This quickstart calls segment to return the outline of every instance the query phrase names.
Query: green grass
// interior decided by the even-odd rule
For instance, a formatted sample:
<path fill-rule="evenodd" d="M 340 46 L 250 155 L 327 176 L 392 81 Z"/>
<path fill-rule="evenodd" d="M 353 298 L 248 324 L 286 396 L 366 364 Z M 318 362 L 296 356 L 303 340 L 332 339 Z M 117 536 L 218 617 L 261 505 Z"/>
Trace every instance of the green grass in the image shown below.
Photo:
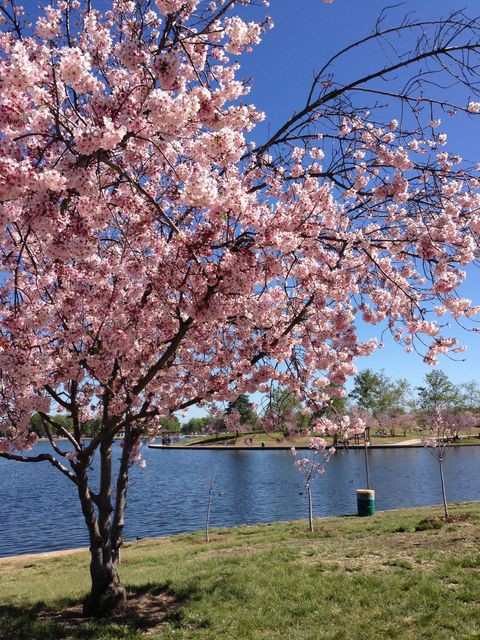
<path fill-rule="evenodd" d="M 385 512 L 369 518 L 346 517 L 317 520 L 315 534 L 307 534 L 305 521 L 212 530 L 212 543 L 205 544 L 200 533 L 127 544 L 122 556 L 121 577 L 132 593 L 168 593 L 169 605 L 162 625 L 148 629 L 148 614 L 133 616 L 130 624 L 77 621 L 73 625 L 46 618 L 45 611 L 53 612 L 72 605 L 86 594 L 88 587 L 88 555 L 84 552 L 45 558 L 32 556 L 0 561 L 0 638 L 7 640 L 149 640 L 212 640 L 222 638 L 237 640 L 327 640 L 416 639 L 455 640 L 480 638 L 480 504 L 453 505 L 452 514 L 473 514 L 470 520 L 445 523 L 438 529 L 414 530 L 426 518 L 441 514 L 441 507 Z"/>

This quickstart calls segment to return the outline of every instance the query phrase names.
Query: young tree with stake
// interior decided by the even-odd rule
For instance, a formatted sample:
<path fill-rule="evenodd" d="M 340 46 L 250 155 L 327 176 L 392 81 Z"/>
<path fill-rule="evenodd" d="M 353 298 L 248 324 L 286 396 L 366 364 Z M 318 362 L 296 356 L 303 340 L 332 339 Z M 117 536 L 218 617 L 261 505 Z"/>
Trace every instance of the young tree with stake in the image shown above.
<path fill-rule="evenodd" d="M 365 422 L 358 416 L 337 416 L 335 420 L 324 416 L 315 420 L 309 433 L 309 446 L 311 453 L 295 460 L 295 465 L 305 478 L 308 500 L 309 522 L 309 530 L 313 533 L 312 480 L 325 472 L 325 464 L 329 461 L 336 451 L 335 447 L 328 448 L 324 435 L 335 436 L 344 443 L 354 436 L 365 433 Z M 297 457 L 297 448 L 291 447 L 292 456 Z M 323 453 L 323 457 L 319 460 L 318 455 Z M 369 482 L 367 470 L 367 483 Z"/>
<path fill-rule="evenodd" d="M 480 227 L 478 174 L 444 149 L 445 137 L 438 128 L 437 110 L 480 113 L 476 97 L 480 25 L 459 12 L 443 20 L 405 21 L 389 28 L 378 22 L 373 33 L 352 46 L 411 43 L 392 61 L 381 62 L 356 79 L 338 83 L 333 70 L 348 48 L 331 58 L 316 75 L 303 106 L 256 148 L 245 139 L 264 115 L 243 101 L 250 87 L 240 79 L 237 58 L 257 44 L 272 21 L 251 22 L 254 0 L 205 2 L 198 0 L 114 1 L 103 14 L 90 1 L 66 0 L 48 6 L 30 27 L 13 0 L 0 5 L 4 31 L 0 35 L 0 231 L 1 235 L 0 456 L 25 463 L 48 462 L 75 485 L 90 539 L 92 588 L 84 612 L 104 616 L 125 606 L 125 591 L 116 572 L 125 518 L 129 470 L 143 439 L 157 434 L 159 419 L 198 403 L 233 402 L 240 394 L 267 390 L 272 382 L 302 397 L 312 410 L 321 410 L 355 368 L 354 360 L 375 350 L 376 340 L 360 341 L 356 333 L 357 317 L 374 324 L 386 321 L 395 339 L 411 351 L 424 341 L 426 362 L 435 362 L 436 355 L 456 348 L 455 339 L 442 335 L 433 315 L 469 316 L 477 311 L 454 291 L 466 276 L 463 267 L 477 258 L 476 236 Z M 427 60 L 432 74 L 441 71 L 471 92 L 458 105 L 420 93 Z M 50 453 L 29 452 L 36 439 L 29 418 L 38 413 L 52 448 Z M 112 469 L 113 442 L 118 433 L 124 434 L 120 466 L 115 478 Z M 97 419 L 90 441 L 82 440 L 83 425 L 95 415 Z M 95 455 L 100 465 L 100 482 L 94 486 L 89 473 Z M 388 115 L 381 109 L 380 97 L 391 100 Z M 68 423 L 54 419 L 56 412 L 68 415 Z M 392 110 L 403 114 L 403 120 L 391 119 Z M 241 16 L 228 11 L 238 3 Z M 396 87 L 408 75 L 411 81 Z"/>
<path fill-rule="evenodd" d="M 459 438 L 459 433 L 469 434 L 471 430 L 477 423 L 475 415 L 468 411 L 458 411 L 460 412 L 446 411 L 443 412 L 437 411 L 435 413 L 422 417 L 426 431 L 421 438 L 423 444 L 438 462 L 444 511 L 444 517 L 449 517 L 444 472 L 444 464 L 447 452 L 450 445 Z"/>
<path fill-rule="evenodd" d="M 296 459 L 295 464 L 296 468 L 301 472 L 305 479 L 305 487 L 307 491 L 308 503 L 309 531 L 313 533 L 313 513 L 312 490 L 312 481 L 317 477 L 325 472 L 325 463 L 327 463 L 335 452 L 335 448 L 331 447 L 326 451 L 326 442 L 323 438 L 317 437 L 311 437 L 309 446 L 311 450 L 310 454 Z M 294 457 L 298 457 L 295 447 L 291 447 L 291 452 Z M 318 455 L 323 452 L 323 456 L 319 461 Z"/>

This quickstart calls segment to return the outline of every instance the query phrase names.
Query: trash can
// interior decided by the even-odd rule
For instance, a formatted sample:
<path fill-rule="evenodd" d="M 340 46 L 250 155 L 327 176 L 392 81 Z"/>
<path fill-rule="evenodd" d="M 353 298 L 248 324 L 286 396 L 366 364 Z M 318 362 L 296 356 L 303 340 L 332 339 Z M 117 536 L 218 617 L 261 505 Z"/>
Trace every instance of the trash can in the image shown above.
<path fill-rule="evenodd" d="M 368 489 L 360 489 L 356 490 L 357 498 L 357 516 L 370 516 L 375 514 L 375 491 Z"/>

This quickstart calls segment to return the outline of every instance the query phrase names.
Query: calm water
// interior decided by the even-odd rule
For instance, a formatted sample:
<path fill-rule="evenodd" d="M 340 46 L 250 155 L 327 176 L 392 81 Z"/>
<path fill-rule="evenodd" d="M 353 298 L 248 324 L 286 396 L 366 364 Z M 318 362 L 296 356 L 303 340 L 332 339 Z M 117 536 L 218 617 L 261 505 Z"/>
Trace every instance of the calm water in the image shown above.
<path fill-rule="evenodd" d="M 126 521 L 126 538 L 158 536 L 201 529 L 204 525 L 209 480 L 215 467 L 217 479 L 212 503 L 211 526 L 224 526 L 303 518 L 307 515 L 306 496 L 300 473 L 294 468 L 293 459 L 288 451 L 213 451 L 158 450 L 145 448 L 144 455 L 148 466 L 143 470 L 137 467 L 132 469 Z M 61 549 L 89 545 L 73 484 L 47 463 L 35 464 L 16 463 L 0 459 L 0 485 L 3 491 L 0 506 L 0 556 Z M 409 449 L 376 449 L 369 452 L 373 488 L 377 491 L 376 502 L 378 510 L 441 503 L 437 461 L 423 448 Z M 313 490 L 315 516 L 355 513 L 356 509 L 355 488 L 365 488 L 363 451 L 350 450 L 344 453 L 338 452 L 328 464 L 326 474 L 316 480 Z M 449 451 L 445 466 L 447 494 L 450 501 L 480 500 L 480 447 L 456 447 Z M 35 446 L 34 453 L 50 449 L 43 443 Z M 92 477 L 97 477 L 93 468 Z"/>

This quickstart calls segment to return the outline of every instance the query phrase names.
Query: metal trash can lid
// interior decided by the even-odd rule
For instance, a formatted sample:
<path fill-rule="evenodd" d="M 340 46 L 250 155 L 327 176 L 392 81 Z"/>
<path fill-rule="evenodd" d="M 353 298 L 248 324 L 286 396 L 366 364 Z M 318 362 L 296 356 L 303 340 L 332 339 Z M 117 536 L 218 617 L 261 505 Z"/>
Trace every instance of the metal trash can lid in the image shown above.
<path fill-rule="evenodd" d="M 355 491 L 357 492 L 355 493 L 360 494 L 375 494 L 375 490 L 367 489 L 359 489 Z"/>

